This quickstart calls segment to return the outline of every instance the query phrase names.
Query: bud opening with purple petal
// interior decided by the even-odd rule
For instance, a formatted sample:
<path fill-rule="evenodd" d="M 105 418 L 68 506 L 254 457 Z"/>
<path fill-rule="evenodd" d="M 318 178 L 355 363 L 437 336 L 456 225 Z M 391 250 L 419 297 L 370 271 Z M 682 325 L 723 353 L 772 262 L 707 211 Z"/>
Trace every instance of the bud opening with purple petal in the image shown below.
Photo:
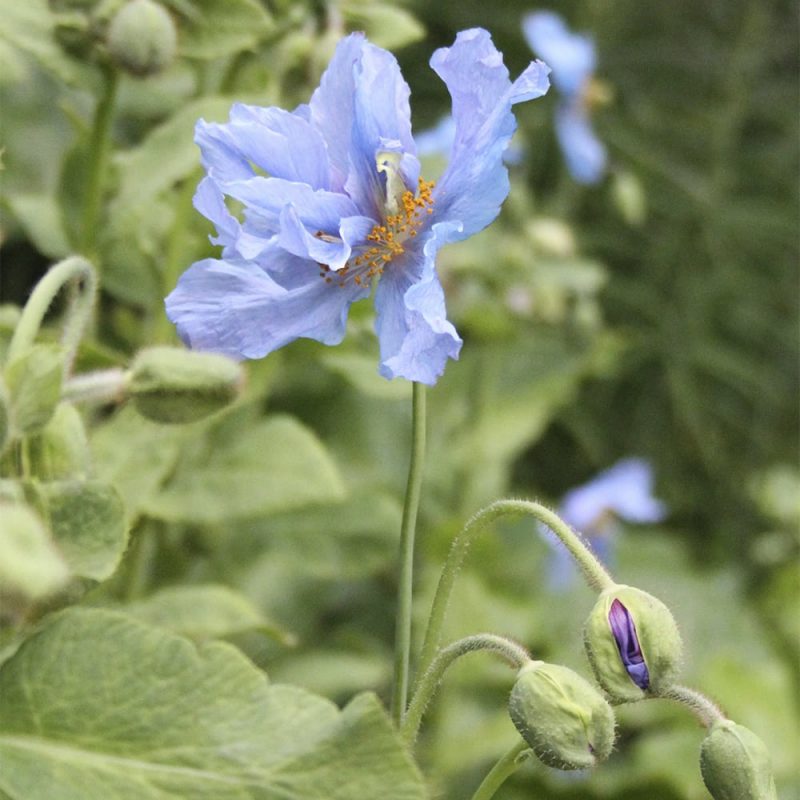
<path fill-rule="evenodd" d="M 612 602 L 608 617 L 609 623 L 616 642 L 620 657 L 627 672 L 636 685 L 643 690 L 648 690 L 650 681 L 648 669 L 643 657 L 634 622 L 626 607 L 617 598 Z"/>
<path fill-rule="evenodd" d="M 618 585 L 601 593 L 585 625 L 584 640 L 588 657 L 599 683 L 614 702 L 629 702 L 641 699 L 647 694 L 657 694 L 672 685 L 679 669 L 683 646 L 674 618 L 665 605 L 652 595 L 630 586 Z"/>

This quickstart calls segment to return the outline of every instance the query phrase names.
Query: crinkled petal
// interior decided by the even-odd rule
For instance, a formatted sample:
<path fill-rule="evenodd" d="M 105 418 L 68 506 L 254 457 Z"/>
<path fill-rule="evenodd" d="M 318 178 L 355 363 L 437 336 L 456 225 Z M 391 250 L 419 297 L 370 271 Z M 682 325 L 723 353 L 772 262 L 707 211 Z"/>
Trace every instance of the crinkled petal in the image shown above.
<path fill-rule="evenodd" d="M 410 254 L 406 260 L 392 265 L 381 278 L 375 295 L 376 319 L 376 331 L 379 339 L 381 359 L 380 374 L 387 378 L 401 377 L 432 386 L 443 372 L 448 358 L 458 359 L 462 341 L 446 316 L 444 293 L 435 268 L 435 255 L 439 247 L 453 235 L 455 223 L 441 223 L 433 226 L 423 249 Z"/>
<path fill-rule="evenodd" d="M 332 188 L 347 191 L 365 215 L 376 216 L 382 191 L 376 170 L 376 158 L 383 142 L 397 141 L 403 150 L 413 155 L 415 151 L 410 122 L 409 89 L 392 54 L 367 42 L 362 34 L 352 34 L 341 41 L 310 102 L 310 118 L 313 125 L 325 135 L 331 168 Z"/>
<path fill-rule="evenodd" d="M 481 28 L 459 33 L 453 47 L 436 50 L 430 64 L 445 82 L 451 95 L 456 131 L 449 166 L 434 190 L 434 219 L 459 221 L 462 229 L 456 238 L 463 239 L 481 230 L 494 220 L 509 190 L 508 174 L 502 160 L 503 154 L 516 128 L 516 121 L 511 109 L 513 104 L 542 96 L 549 88 L 548 67 L 541 62 L 534 62 L 511 84 L 508 72 L 488 33 Z"/>
<path fill-rule="evenodd" d="M 175 289 L 166 299 L 167 316 L 176 326 L 183 341 L 193 349 L 213 351 L 241 358 L 260 358 L 298 338 L 310 338 L 329 345 L 338 344 L 344 336 L 348 310 L 353 301 L 364 296 L 364 290 L 354 285 L 339 286 L 326 283 L 319 275 L 319 269 L 315 264 L 298 260 L 280 273 L 288 278 L 281 284 L 254 264 L 207 259 L 195 263 L 181 276 Z"/>
<path fill-rule="evenodd" d="M 320 237 L 316 232 L 312 234 L 303 223 L 295 206 L 291 205 L 284 208 L 281 214 L 281 231 L 276 240 L 279 245 L 292 254 L 328 267 L 333 270 L 340 270 L 350 258 L 354 245 L 363 243 L 375 224 L 372 219 L 360 216 L 346 217 L 338 223 L 338 236 Z"/>
<path fill-rule="evenodd" d="M 325 142 L 319 132 L 301 114 L 294 114 L 278 108 L 261 108 L 236 103 L 232 108 L 229 123 L 208 123 L 201 119 L 196 125 L 195 140 L 201 150 L 202 162 L 210 176 L 222 182 L 244 180 L 255 174 L 254 166 L 274 177 L 305 183 L 315 189 L 330 189 L 330 173 Z"/>
<path fill-rule="evenodd" d="M 576 95 L 581 92 L 585 82 L 595 70 L 596 58 L 594 43 L 589 37 L 571 32 L 558 14 L 546 10 L 529 14 L 524 17 L 522 26 L 524 35 L 531 49 L 547 63 L 552 70 L 552 79 L 558 91 L 566 95 Z"/>
<path fill-rule="evenodd" d="M 223 183 L 219 186 L 225 194 L 245 204 L 249 213 L 258 215 L 265 221 L 270 221 L 275 227 L 275 232 L 279 231 L 281 211 L 290 205 L 295 207 L 303 224 L 314 232 L 319 231 L 333 235 L 338 229 L 339 221 L 344 217 L 359 216 L 359 212 L 353 201 L 344 194 L 322 190 L 315 190 L 306 184 L 293 182 L 277 178 L 266 178 L 262 176 L 255 176 L 246 180 Z"/>
<path fill-rule="evenodd" d="M 607 159 L 607 153 L 604 145 L 595 134 L 586 111 L 580 101 L 558 107 L 555 118 L 555 128 L 557 137 L 565 159 L 568 170 L 577 182 L 585 184 L 596 184 L 602 177 L 605 171 Z"/>

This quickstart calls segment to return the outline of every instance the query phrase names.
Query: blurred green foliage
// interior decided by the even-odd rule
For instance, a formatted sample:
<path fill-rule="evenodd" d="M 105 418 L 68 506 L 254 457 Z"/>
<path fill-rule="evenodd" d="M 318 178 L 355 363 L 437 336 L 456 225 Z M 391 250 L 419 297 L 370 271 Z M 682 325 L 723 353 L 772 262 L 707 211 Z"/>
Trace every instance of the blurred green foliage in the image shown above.
<path fill-rule="evenodd" d="M 552 133 L 553 97 L 520 108 L 517 138 L 525 157 L 511 168 L 512 193 L 499 220 L 479 237 L 443 252 L 439 261 L 450 314 L 466 344 L 429 397 L 429 446 L 419 534 L 417 629 L 424 625 L 438 573 L 454 532 L 483 504 L 508 493 L 552 501 L 624 455 L 649 459 L 671 516 L 659 529 L 621 531 L 613 567 L 620 581 L 651 591 L 671 606 L 686 641 L 685 677 L 762 737 L 772 753 L 781 799 L 800 791 L 796 765 L 800 703 L 800 529 L 798 445 L 798 24 L 788 1 L 588 2 L 550 5 L 595 39 L 610 100 L 595 112 L 595 123 L 612 156 L 608 177 L 597 188 L 581 188 L 566 173 Z M 113 403 L 56 411 L 55 377 L 24 424 L 34 458 L 23 476 L 1 429 L 0 500 L 21 509 L 41 571 L 32 573 L 9 536 L 0 546 L 19 570 L 0 569 L 0 658 L 9 657 L 48 611 L 70 604 L 107 607 L 198 640 L 225 638 L 277 681 L 294 683 L 344 704 L 365 688 L 388 697 L 396 586 L 395 565 L 410 425 L 410 386 L 378 378 L 369 304 L 354 307 L 347 340 L 335 350 L 302 341 L 247 367 L 247 390 L 234 408 L 185 426 L 161 426 Z M 488 28 L 514 75 L 532 58 L 519 29 L 530 3 L 255 0 L 163 0 L 178 31 L 178 54 L 167 70 L 146 78 L 120 73 L 110 59 L 103 39 L 119 2 L 0 0 L 0 89 L 2 93 L 0 247 L 0 363 L 30 289 L 50 263 L 79 249 L 100 271 L 101 295 L 90 334 L 80 346 L 76 372 L 128 367 L 141 347 L 177 342 L 161 301 L 190 262 L 217 253 L 190 201 L 201 172 L 191 132 L 197 118 L 223 121 L 233 100 L 290 107 L 307 100 L 340 35 L 357 28 L 396 52 L 411 89 L 415 130 L 434 125 L 449 107 L 445 89 L 426 64 L 431 53 L 467 26 Z M 557 592 L 547 583 L 548 546 L 524 523 L 501 525 L 477 544 L 458 583 L 447 626 L 448 638 L 484 630 L 512 636 L 541 657 L 586 671 L 579 630 L 592 605 L 591 592 L 576 585 Z M 616 753 L 591 775 L 524 767 L 502 791 L 502 797 L 692 800 L 706 797 L 697 765 L 701 733 L 688 715 L 657 701 L 623 709 Z M 417 754 L 434 795 L 466 797 L 516 734 L 505 710 L 511 682 L 507 669 L 480 656 L 454 667 L 426 722 Z M 0 386 L 0 428 L 17 390 L 20 366 L 7 365 Z M 37 351 L 51 354 L 62 307 L 57 305 Z M 434 156 L 423 167 L 434 178 L 444 165 Z M 104 155 L 96 134 L 105 123 L 110 145 Z M 386 734 L 370 707 L 367 728 Z"/>

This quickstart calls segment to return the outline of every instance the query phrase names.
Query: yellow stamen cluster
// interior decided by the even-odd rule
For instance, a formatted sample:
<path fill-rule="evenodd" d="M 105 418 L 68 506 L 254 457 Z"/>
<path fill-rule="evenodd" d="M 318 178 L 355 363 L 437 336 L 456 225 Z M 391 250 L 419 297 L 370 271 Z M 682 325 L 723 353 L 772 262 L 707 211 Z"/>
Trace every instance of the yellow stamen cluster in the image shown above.
<path fill-rule="evenodd" d="M 433 202 L 432 191 L 436 183 L 419 178 L 417 195 L 410 190 L 406 190 L 400 199 L 401 210 L 397 214 L 387 215 L 383 224 L 375 225 L 366 238 L 370 245 L 354 258 L 347 262 L 343 268 L 334 272 L 322 264 L 321 276 L 329 283 L 337 279 L 340 286 L 344 286 L 347 275 L 353 272 L 353 279 L 357 286 L 367 285 L 371 279 L 382 274 L 386 264 L 405 252 L 404 244 L 407 239 L 415 237 L 423 223 L 425 216 L 433 213 Z"/>

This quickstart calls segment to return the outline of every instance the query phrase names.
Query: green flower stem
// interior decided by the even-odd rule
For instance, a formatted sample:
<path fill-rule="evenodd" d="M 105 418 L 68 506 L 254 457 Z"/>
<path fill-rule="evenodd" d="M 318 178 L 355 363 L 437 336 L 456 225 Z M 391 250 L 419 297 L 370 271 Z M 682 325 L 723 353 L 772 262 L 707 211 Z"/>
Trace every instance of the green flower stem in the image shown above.
<path fill-rule="evenodd" d="M 62 339 L 62 343 L 66 351 L 65 374 L 69 371 L 83 333 L 90 319 L 97 289 L 97 280 L 94 268 L 84 257 L 72 256 L 53 266 L 38 283 L 31 294 L 25 306 L 10 343 L 7 355 L 9 361 L 20 355 L 33 344 L 38 333 L 47 310 L 61 289 L 70 282 L 83 281 L 82 291 L 72 296 Z"/>
<path fill-rule="evenodd" d="M 119 80 L 119 73 L 114 67 L 108 66 L 103 70 L 103 92 L 96 106 L 89 151 L 90 157 L 87 178 L 86 191 L 79 242 L 80 252 L 93 257 L 96 253 L 98 226 L 103 195 L 106 184 L 106 178 L 111 147 L 111 127 L 115 102 Z"/>
<path fill-rule="evenodd" d="M 395 639 L 393 696 L 391 709 L 393 722 L 399 728 L 405 714 L 407 699 L 411 635 L 414 541 L 423 474 L 426 434 L 426 403 L 425 386 L 415 381 L 412 385 L 412 443 L 409 470 L 401 525 L 400 548 L 400 567 Z"/>
<path fill-rule="evenodd" d="M 532 752 L 525 741 L 521 739 L 508 750 L 497 762 L 484 779 L 474 794 L 471 800 L 491 800 L 496 792 L 509 776 L 519 768 L 530 756 Z"/>
<path fill-rule="evenodd" d="M 419 682 L 400 729 L 403 737 L 409 745 L 415 740 L 425 711 L 439 686 L 446 671 L 456 659 L 467 654 L 481 650 L 486 650 L 498 653 L 514 666 L 517 670 L 531 661 L 530 655 L 523 647 L 508 639 L 492 634 L 476 634 L 461 639 L 440 650 Z"/>
<path fill-rule="evenodd" d="M 70 402 L 120 402 L 124 399 L 130 373 L 120 368 L 113 368 L 105 370 L 90 372 L 71 378 L 62 385 L 61 399 Z"/>
<path fill-rule="evenodd" d="M 687 687 L 675 685 L 663 690 L 654 696 L 661 698 L 675 701 L 689 708 L 706 728 L 710 728 L 714 723 L 726 718 L 722 711 L 710 700 L 701 693 Z"/>
<path fill-rule="evenodd" d="M 441 574 L 433 602 L 423 645 L 420 656 L 417 675 L 422 676 L 431 664 L 437 650 L 448 605 L 454 583 L 472 541 L 499 517 L 529 515 L 541 522 L 555 533 L 576 561 L 588 583 L 594 590 L 601 591 L 616 585 L 609 574 L 575 532 L 551 510 L 534 501 L 506 499 L 496 501 L 478 512 L 469 521 L 453 541 Z"/>

